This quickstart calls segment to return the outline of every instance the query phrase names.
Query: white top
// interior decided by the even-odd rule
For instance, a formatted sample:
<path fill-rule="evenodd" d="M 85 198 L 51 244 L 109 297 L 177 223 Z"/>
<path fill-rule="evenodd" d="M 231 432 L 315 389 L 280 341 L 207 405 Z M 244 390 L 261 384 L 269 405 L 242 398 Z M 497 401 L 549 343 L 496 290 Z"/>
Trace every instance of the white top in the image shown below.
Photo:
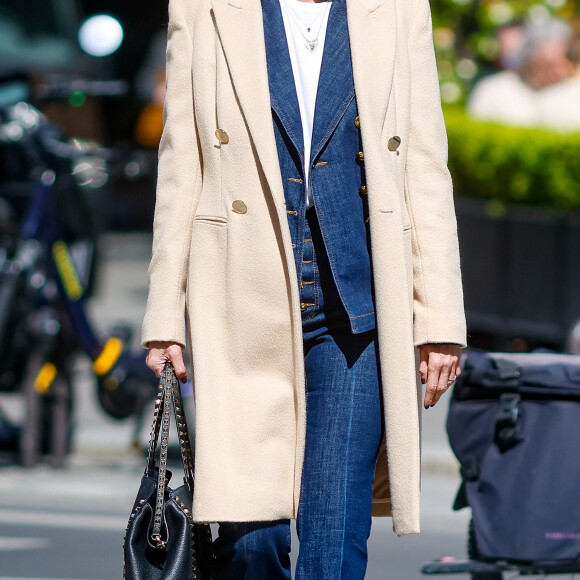
<path fill-rule="evenodd" d="M 313 203 L 309 185 L 309 171 L 312 135 L 315 106 L 329 13 L 332 1 L 328 0 L 320 2 L 307 2 L 300 0 L 280 0 L 281 8 L 300 112 L 303 132 L 306 203 L 307 208 L 311 207 Z"/>

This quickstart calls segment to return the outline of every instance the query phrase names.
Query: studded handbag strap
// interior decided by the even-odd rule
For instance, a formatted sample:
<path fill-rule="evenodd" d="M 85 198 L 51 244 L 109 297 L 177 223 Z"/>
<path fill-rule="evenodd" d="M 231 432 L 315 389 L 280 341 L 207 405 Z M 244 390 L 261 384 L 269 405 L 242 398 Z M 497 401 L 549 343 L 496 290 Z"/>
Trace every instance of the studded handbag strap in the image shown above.
<path fill-rule="evenodd" d="M 180 385 L 172 369 L 172 373 L 171 382 L 172 382 L 173 404 L 174 412 L 178 433 L 181 455 L 184 467 L 185 481 L 188 485 L 190 489 L 190 495 L 193 495 L 194 479 L 194 456 L 188 430 L 186 415 L 184 410 Z"/>
<path fill-rule="evenodd" d="M 151 538 L 159 548 L 164 548 L 166 543 L 161 534 L 167 477 L 167 455 L 171 410 L 173 406 L 177 427 L 180 447 L 186 482 L 192 496 L 194 483 L 193 476 L 193 455 L 185 416 L 182 403 L 181 390 L 172 366 L 168 361 L 162 374 L 160 382 L 160 391 L 155 404 L 154 417 L 149 450 L 148 465 L 154 468 L 158 441 L 161 434 L 161 440 L 156 503 L 153 529 Z"/>
<path fill-rule="evenodd" d="M 161 377 L 155 402 L 153 421 L 150 436 L 149 446 L 145 474 L 147 475 L 151 475 L 155 469 L 157 444 L 161 427 L 161 421 L 162 415 L 161 408 L 163 404 L 164 398 L 165 369 L 161 376 Z"/>

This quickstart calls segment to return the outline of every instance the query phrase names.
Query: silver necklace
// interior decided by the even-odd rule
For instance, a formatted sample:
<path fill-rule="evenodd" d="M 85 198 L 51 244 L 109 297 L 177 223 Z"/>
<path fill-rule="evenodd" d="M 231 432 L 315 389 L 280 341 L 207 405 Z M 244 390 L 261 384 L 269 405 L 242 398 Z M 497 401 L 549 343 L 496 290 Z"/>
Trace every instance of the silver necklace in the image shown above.
<path fill-rule="evenodd" d="M 307 32 L 311 33 L 311 28 L 315 23 L 324 13 L 324 11 L 318 11 L 315 16 L 308 25 L 301 16 L 296 12 L 292 6 L 293 2 L 290 0 L 289 1 L 285 0 L 288 9 L 293 13 L 294 17 L 298 19 L 303 25 L 307 30 Z M 294 0 L 297 1 L 304 1 L 302 0 Z"/>
<path fill-rule="evenodd" d="M 285 5 L 291 18 L 305 41 L 305 45 L 308 50 L 313 53 L 319 45 L 319 40 L 318 38 L 325 20 L 325 17 L 328 12 L 331 2 L 327 0 L 325 10 L 320 12 L 309 25 L 303 21 L 301 17 L 291 8 L 287 0 L 283 0 Z M 314 24 L 321 16 L 322 18 L 318 30 L 315 36 L 312 38 L 307 37 L 304 33 L 298 21 L 299 20 L 310 34 L 311 29 Z"/>

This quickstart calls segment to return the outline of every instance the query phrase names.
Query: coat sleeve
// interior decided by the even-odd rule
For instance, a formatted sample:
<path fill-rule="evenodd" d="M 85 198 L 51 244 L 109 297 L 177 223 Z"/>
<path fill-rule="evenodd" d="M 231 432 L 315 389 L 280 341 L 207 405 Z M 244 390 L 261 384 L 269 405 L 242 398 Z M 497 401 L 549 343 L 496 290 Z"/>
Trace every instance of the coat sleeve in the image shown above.
<path fill-rule="evenodd" d="M 416 346 L 429 343 L 454 343 L 465 346 L 466 334 L 456 221 L 451 178 L 447 166 L 447 139 L 441 107 L 437 72 L 433 42 L 431 14 L 428 0 L 415 0 L 408 39 L 411 73 L 411 95 L 409 140 L 405 173 L 407 205 L 411 220 L 414 287 L 414 341 Z"/>
<path fill-rule="evenodd" d="M 186 340 L 185 315 L 185 302 L 189 249 L 193 220 L 201 190 L 201 174 L 200 153 L 194 115 L 192 77 L 192 59 L 193 45 L 191 32 L 184 16 L 181 0 L 170 0 L 167 54 L 167 89 L 164 111 L 164 129 L 159 149 L 158 178 L 153 233 L 153 246 L 149 272 L 149 292 L 142 332 L 142 343 L 145 347 L 150 341 L 173 341 L 185 346 Z"/>

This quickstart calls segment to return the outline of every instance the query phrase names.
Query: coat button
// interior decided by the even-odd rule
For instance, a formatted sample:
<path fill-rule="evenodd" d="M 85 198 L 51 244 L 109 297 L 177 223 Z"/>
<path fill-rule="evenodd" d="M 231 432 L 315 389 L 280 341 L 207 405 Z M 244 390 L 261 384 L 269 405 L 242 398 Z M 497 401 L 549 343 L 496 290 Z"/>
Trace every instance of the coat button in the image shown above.
<path fill-rule="evenodd" d="M 241 214 L 245 214 L 247 211 L 247 207 L 245 203 L 243 201 L 239 200 L 235 200 L 232 204 L 232 210 L 236 213 Z"/>
<path fill-rule="evenodd" d="M 367 187 L 368 186 L 364 185 L 359 188 L 359 194 L 362 195 L 366 195 L 367 193 Z"/>
<path fill-rule="evenodd" d="M 360 129 L 360 118 L 357 116 L 354 121 L 355 127 Z"/>
<path fill-rule="evenodd" d="M 401 139 L 399 136 L 395 136 L 391 138 L 390 138 L 388 142 L 388 147 L 389 151 L 396 151 L 400 145 L 401 143 Z"/>
<path fill-rule="evenodd" d="M 221 129 L 216 129 L 215 134 L 220 144 L 227 144 L 229 141 L 229 136 L 226 131 L 225 131 Z"/>
<path fill-rule="evenodd" d="M 362 151 L 358 151 L 356 155 L 356 160 L 362 162 L 364 159 L 364 153 Z"/>
<path fill-rule="evenodd" d="M 301 311 L 305 311 L 307 308 L 307 304 L 303 302 L 300 305 L 300 307 Z"/>

